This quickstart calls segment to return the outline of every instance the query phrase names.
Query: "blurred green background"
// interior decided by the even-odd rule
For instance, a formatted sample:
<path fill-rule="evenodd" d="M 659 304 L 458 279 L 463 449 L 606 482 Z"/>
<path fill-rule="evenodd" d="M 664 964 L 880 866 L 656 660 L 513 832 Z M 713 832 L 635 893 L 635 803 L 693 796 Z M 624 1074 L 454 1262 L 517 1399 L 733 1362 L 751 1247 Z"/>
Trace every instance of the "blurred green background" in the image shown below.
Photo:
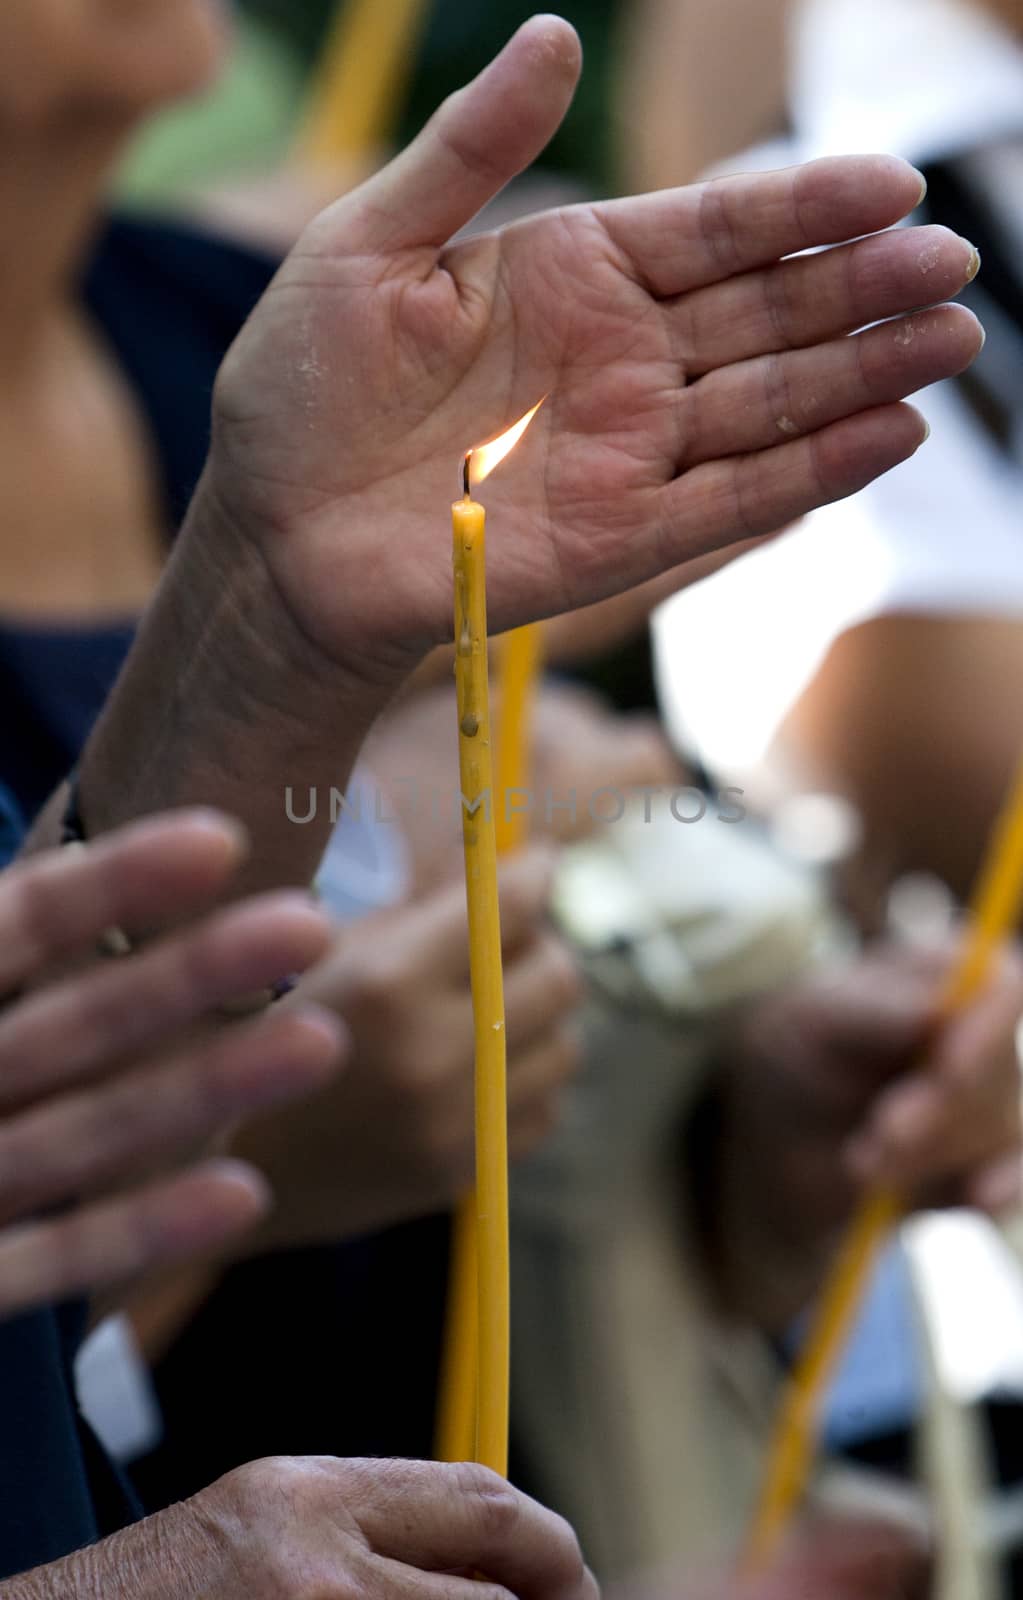
<path fill-rule="evenodd" d="M 238 0 L 236 45 L 228 71 L 212 94 L 157 117 L 138 138 L 122 171 L 121 195 L 138 204 L 161 204 L 181 190 L 270 170 L 286 156 L 305 98 L 306 88 L 337 10 L 336 0 Z M 397 134 L 402 144 L 418 129 L 442 98 L 480 71 L 517 27 L 539 8 L 525 0 L 431 0 Z M 614 184 L 608 89 L 616 6 L 613 0 L 565 0 L 559 11 L 575 25 L 583 41 L 586 65 L 582 86 L 566 122 L 541 161 L 606 193 Z M 378 0 L 381 28 L 386 28 L 389 0 Z"/>

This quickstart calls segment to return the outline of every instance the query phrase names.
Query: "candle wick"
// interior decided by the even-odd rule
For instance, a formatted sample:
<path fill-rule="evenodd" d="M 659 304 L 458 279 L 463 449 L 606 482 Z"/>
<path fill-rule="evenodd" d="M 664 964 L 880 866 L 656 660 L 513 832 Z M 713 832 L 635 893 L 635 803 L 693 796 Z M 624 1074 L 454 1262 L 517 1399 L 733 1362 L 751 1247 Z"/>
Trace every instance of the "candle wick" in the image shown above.
<path fill-rule="evenodd" d="M 472 451 L 468 451 L 464 458 L 462 472 L 463 492 L 466 500 L 471 499 L 471 483 L 470 479 Z"/>

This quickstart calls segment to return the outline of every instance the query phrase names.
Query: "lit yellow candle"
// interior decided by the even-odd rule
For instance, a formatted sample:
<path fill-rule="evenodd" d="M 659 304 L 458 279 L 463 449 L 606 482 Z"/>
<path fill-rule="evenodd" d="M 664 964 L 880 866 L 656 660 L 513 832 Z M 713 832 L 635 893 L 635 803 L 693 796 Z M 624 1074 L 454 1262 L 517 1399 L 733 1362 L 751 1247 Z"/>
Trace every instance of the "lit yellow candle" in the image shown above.
<path fill-rule="evenodd" d="M 788 1384 L 768 1458 L 768 1464 L 744 1558 L 745 1570 L 759 1572 L 769 1563 L 806 1488 L 813 1461 L 820 1414 L 827 1388 L 853 1327 L 877 1256 L 904 1208 L 900 1197 L 889 1190 L 878 1190 L 867 1196 L 853 1221 L 817 1307 L 805 1348 Z M 971 1003 L 987 982 L 994 956 L 1017 922 L 1023 897 L 1023 766 L 1021 762 L 1004 806 L 996 822 L 972 900 L 967 935 L 960 960 L 951 970 L 939 1006 L 947 1018 Z"/>
<path fill-rule="evenodd" d="M 476 1060 L 476 1209 L 478 1300 L 478 1383 L 476 1459 L 503 1475 L 507 1472 L 509 1365 L 510 1361 L 506 1085 L 506 1050 L 495 825 L 493 811 L 493 760 L 488 679 L 485 577 L 485 512 L 468 494 L 468 467 L 465 498 L 453 506 L 456 680 L 462 810 Z"/>
<path fill-rule="evenodd" d="M 427 12 L 427 0 L 343 0 L 324 49 L 322 63 L 315 77 L 309 104 L 297 141 L 297 155 L 311 163 L 330 163 L 361 158 L 385 145 L 393 136 L 403 89 L 412 65 L 416 43 Z"/>
<path fill-rule="evenodd" d="M 437 1451 L 440 1460 L 474 1459 L 505 1475 L 507 1468 L 510 1344 L 506 1080 L 502 966 L 497 881 L 498 827 L 495 812 L 494 768 L 488 677 L 485 579 L 485 513 L 470 495 L 470 472 L 481 482 L 519 441 L 539 407 L 539 403 L 508 431 L 465 458 L 464 497 L 453 506 L 455 613 L 455 663 L 460 772 L 476 1052 L 476 1189 L 459 1206 L 454 1223 L 447 1324 L 441 1378 Z M 530 630 L 519 630 L 519 637 L 527 636 L 527 656 L 515 651 L 510 659 L 517 673 L 513 696 L 520 709 L 515 723 L 507 729 L 509 749 L 518 752 L 512 769 L 517 787 L 521 785 L 526 751 L 525 714 L 531 702 L 530 673 L 535 674 L 538 657 Z M 514 837 L 502 829 L 505 848 Z"/>

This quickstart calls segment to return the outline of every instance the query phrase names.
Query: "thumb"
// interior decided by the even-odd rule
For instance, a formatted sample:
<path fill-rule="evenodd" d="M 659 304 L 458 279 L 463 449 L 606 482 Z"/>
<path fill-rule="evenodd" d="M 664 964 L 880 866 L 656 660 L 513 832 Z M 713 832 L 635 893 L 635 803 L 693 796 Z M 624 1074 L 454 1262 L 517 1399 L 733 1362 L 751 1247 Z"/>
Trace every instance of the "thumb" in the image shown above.
<path fill-rule="evenodd" d="M 532 163 L 557 131 L 571 102 L 581 69 L 581 46 L 572 26 L 557 16 L 539 15 L 526 22 L 480 76 L 445 101 L 412 144 L 350 198 L 358 208 L 358 222 L 366 248 L 393 251 L 428 246 L 440 248 L 510 181 Z"/>

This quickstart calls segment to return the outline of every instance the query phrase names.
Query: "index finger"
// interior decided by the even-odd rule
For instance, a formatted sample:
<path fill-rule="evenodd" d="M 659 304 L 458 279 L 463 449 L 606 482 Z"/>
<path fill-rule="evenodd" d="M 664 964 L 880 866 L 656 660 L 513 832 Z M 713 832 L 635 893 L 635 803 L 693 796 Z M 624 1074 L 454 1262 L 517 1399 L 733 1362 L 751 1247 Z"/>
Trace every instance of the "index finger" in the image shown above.
<path fill-rule="evenodd" d="M 574 1532 L 564 1520 L 533 1501 L 486 1468 L 466 1463 L 452 1465 L 409 1461 L 344 1464 L 374 1469 L 361 1476 L 356 1498 L 348 1501 L 374 1551 L 422 1569 L 438 1571 L 475 1571 L 526 1600 L 596 1600 L 597 1588 L 585 1565 Z"/>
<path fill-rule="evenodd" d="M 245 851 L 244 835 L 238 825 L 212 811 L 190 810 L 133 824 L 82 848 L 61 848 L 18 863 L 0 877 L 0 994 L 13 990 L 51 965 L 85 954 L 111 927 L 150 927 L 167 924 L 206 907 L 225 890 Z"/>
<path fill-rule="evenodd" d="M 683 188 L 598 205 L 595 210 L 613 240 L 623 249 L 637 278 L 658 298 L 667 298 L 719 282 L 809 248 L 845 242 L 892 227 L 920 204 L 925 192 L 924 178 L 911 164 L 891 155 L 828 157 L 803 166 L 766 173 L 741 174 Z"/>

